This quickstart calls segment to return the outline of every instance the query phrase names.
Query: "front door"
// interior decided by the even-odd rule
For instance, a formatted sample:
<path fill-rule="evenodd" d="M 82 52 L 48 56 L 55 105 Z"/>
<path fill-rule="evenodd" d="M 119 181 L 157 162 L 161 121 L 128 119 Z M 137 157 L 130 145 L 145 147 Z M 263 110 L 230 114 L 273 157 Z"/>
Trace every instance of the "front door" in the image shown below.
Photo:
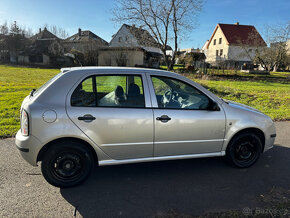
<path fill-rule="evenodd" d="M 146 105 L 150 104 L 150 96 L 144 92 L 144 83 L 146 79 L 143 74 L 129 75 L 122 74 L 102 75 L 97 74 L 86 78 L 76 86 L 67 101 L 67 111 L 70 118 L 75 124 L 108 155 L 112 158 L 117 160 L 135 158 L 153 157 L 153 113 L 151 108 L 146 109 Z"/>
<path fill-rule="evenodd" d="M 205 153 L 220 152 L 223 144 L 225 131 L 225 116 L 222 108 L 216 109 L 212 109 L 213 101 L 206 95 L 193 86 L 189 84 L 177 79 L 159 76 L 151 76 L 151 79 L 157 103 L 157 108 L 153 110 L 154 114 L 155 131 L 154 148 L 154 156 L 186 155 L 191 154 L 200 154 Z"/>

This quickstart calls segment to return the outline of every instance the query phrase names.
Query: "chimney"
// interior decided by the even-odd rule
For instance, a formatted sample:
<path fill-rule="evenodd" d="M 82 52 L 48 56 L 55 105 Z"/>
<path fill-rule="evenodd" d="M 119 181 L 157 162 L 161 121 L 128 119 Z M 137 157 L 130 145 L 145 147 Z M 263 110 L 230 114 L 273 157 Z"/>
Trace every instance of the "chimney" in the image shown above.
<path fill-rule="evenodd" d="M 238 26 L 239 24 L 239 22 L 237 22 L 234 24 Z"/>
<path fill-rule="evenodd" d="M 81 33 L 82 31 L 80 27 L 78 30 L 78 35 L 81 36 Z"/>
<path fill-rule="evenodd" d="M 41 33 L 41 28 L 39 28 L 39 33 Z"/>

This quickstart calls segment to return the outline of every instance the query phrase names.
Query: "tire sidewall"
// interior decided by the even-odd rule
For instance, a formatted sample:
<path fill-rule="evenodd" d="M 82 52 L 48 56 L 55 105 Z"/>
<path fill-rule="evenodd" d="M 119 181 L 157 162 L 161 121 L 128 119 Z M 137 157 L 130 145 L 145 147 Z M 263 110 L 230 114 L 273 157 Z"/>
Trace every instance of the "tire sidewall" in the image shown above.
<path fill-rule="evenodd" d="M 251 166 L 259 159 L 260 155 L 262 152 L 262 143 L 260 139 L 256 134 L 252 133 L 242 133 L 242 134 L 235 136 L 231 141 L 226 151 L 226 155 L 228 160 L 234 165 L 237 167 L 242 168 L 246 168 Z M 238 141 L 242 139 L 242 138 L 249 137 L 254 137 L 257 142 L 255 145 L 256 147 L 257 145 L 257 151 L 254 159 L 253 159 L 245 164 L 240 163 L 237 159 L 236 161 L 235 152 L 234 150 L 237 142 Z"/>
<path fill-rule="evenodd" d="M 82 145 L 82 144 L 72 141 L 70 142 L 61 142 L 53 145 L 44 156 L 41 166 L 42 173 L 47 182 L 54 186 L 62 188 L 65 188 L 75 186 L 83 182 L 89 175 L 92 169 L 93 161 L 93 157 L 89 149 Z M 68 181 L 62 180 L 55 175 L 52 171 L 52 163 L 58 155 L 67 152 L 77 153 L 81 158 L 84 162 L 83 164 L 84 164 L 79 176 L 74 179 Z"/>

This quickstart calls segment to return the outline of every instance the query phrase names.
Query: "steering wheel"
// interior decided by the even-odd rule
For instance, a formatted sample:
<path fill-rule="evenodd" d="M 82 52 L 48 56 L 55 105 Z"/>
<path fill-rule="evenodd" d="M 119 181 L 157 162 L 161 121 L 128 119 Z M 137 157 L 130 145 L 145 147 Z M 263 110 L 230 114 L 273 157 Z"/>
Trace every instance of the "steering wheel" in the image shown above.
<path fill-rule="evenodd" d="M 173 89 L 170 89 L 166 91 L 162 97 L 161 102 L 162 102 L 164 107 L 169 104 L 173 102 L 174 101 L 174 97 L 179 95 L 178 94 L 177 92 L 172 90 Z"/>

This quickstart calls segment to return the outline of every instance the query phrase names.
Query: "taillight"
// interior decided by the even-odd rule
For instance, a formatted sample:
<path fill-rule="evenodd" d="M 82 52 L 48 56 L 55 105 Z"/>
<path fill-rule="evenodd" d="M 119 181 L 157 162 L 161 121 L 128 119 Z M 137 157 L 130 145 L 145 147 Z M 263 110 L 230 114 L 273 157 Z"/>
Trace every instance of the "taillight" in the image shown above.
<path fill-rule="evenodd" d="M 29 135 L 29 126 L 28 113 L 23 109 L 22 108 L 21 115 L 21 131 L 22 135 L 27 136 Z"/>

